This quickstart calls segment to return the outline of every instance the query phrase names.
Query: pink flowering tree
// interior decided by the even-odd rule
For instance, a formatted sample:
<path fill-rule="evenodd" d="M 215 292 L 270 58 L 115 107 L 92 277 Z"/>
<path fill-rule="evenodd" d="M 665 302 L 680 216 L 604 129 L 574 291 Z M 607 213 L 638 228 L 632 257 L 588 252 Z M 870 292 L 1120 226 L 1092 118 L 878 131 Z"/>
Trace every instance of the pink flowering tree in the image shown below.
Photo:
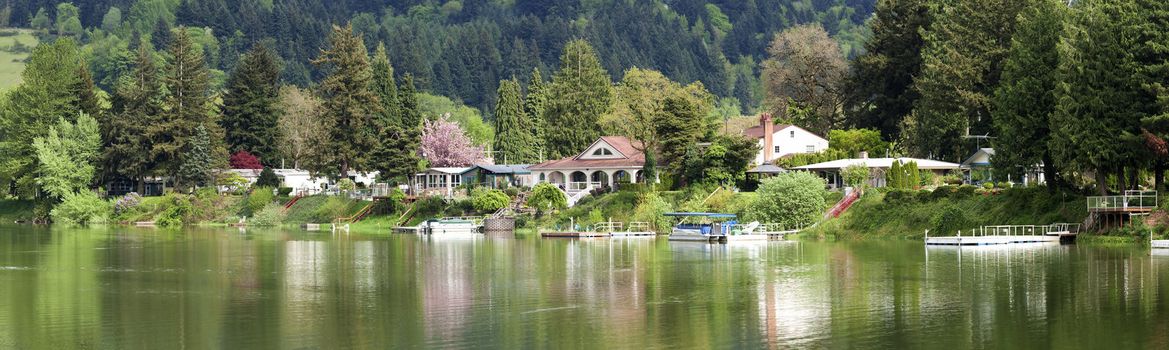
<path fill-rule="evenodd" d="M 424 121 L 420 145 L 420 151 L 432 167 L 456 167 L 469 166 L 483 159 L 484 151 L 482 147 L 473 145 L 470 139 L 464 132 L 457 123 L 450 121 L 445 115 L 439 119 L 432 121 Z"/>

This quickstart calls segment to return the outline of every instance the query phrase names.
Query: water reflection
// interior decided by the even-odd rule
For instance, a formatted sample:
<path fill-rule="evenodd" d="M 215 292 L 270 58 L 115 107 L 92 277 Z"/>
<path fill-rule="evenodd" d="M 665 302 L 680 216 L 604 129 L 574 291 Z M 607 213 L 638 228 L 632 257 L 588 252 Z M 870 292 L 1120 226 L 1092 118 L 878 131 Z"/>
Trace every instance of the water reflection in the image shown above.
<path fill-rule="evenodd" d="M 340 235 L 274 230 L 205 230 L 172 231 L 128 228 L 85 230 L 0 227 L 0 348 L 228 348 L 539 347 L 700 348 L 720 347 L 815 348 L 1017 347 L 1030 348 L 1169 348 L 1169 307 L 1162 296 L 1169 291 L 1169 260 L 1140 248 L 1047 245 L 961 248 L 925 248 L 918 242 L 760 242 L 728 245 L 675 242 L 650 238 L 555 240 L 505 234 L 464 236 Z"/>

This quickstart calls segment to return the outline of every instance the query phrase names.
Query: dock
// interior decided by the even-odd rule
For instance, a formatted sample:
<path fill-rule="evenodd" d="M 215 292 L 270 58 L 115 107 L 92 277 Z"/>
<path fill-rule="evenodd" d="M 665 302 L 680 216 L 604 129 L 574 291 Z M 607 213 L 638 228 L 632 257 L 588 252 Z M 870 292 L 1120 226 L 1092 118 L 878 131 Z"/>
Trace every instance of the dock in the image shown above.
<path fill-rule="evenodd" d="M 590 225 L 584 230 L 573 230 L 559 231 L 541 232 L 540 235 L 546 238 L 610 238 L 633 237 L 650 237 L 658 235 L 655 232 L 651 231 L 648 223 L 644 222 L 630 222 L 627 226 L 621 222 L 617 222 L 609 221 Z"/>
<path fill-rule="evenodd" d="M 1169 240 L 1151 240 L 1150 244 L 1152 248 L 1157 249 L 1169 249 Z"/>
<path fill-rule="evenodd" d="M 1073 242 L 1079 231 L 1080 224 L 1058 223 L 1049 225 L 1004 225 L 986 226 L 967 231 L 965 236 L 960 230 L 956 236 L 927 236 L 925 240 L 926 245 L 972 246 L 1033 243 L 1069 243 Z"/>

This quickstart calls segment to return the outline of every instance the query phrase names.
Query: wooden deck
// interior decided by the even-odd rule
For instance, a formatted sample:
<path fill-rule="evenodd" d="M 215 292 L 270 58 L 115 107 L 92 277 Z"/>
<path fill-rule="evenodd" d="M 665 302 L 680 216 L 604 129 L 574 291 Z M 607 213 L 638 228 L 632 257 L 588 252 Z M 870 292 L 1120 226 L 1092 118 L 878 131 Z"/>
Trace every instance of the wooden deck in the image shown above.
<path fill-rule="evenodd" d="M 1073 243 L 1079 231 L 1079 224 L 1058 223 L 1049 225 L 1006 225 L 986 226 L 967 231 L 968 235 L 963 235 L 960 230 L 956 236 L 926 236 L 925 245 L 971 246 L 1028 243 Z"/>
<path fill-rule="evenodd" d="M 1030 236 L 954 236 L 930 237 L 926 239 L 926 245 L 953 245 L 962 246 L 985 245 L 1011 244 L 1018 243 L 1060 243 L 1060 236 L 1036 235 Z"/>
<path fill-rule="evenodd" d="M 631 237 L 652 237 L 657 235 L 653 232 L 636 231 L 634 232 L 627 232 L 623 231 L 619 232 L 598 232 L 576 231 L 564 231 L 560 232 L 542 232 L 540 233 L 542 237 L 551 238 L 608 238 Z"/>

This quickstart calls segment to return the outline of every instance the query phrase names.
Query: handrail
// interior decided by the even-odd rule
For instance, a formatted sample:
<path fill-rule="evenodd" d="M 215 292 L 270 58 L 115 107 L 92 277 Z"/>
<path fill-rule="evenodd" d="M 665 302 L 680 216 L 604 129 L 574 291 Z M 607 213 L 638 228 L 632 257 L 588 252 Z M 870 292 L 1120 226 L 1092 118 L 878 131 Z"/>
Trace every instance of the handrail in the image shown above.
<path fill-rule="evenodd" d="M 650 226 L 648 222 L 630 222 L 627 228 L 627 231 L 632 232 L 648 232 Z"/>
<path fill-rule="evenodd" d="M 1124 194 L 1115 196 L 1093 196 L 1087 197 L 1087 207 L 1089 210 L 1098 209 L 1152 209 L 1158 207 L 1158 198 L 1157 191 L 1126 191 Z"/>

